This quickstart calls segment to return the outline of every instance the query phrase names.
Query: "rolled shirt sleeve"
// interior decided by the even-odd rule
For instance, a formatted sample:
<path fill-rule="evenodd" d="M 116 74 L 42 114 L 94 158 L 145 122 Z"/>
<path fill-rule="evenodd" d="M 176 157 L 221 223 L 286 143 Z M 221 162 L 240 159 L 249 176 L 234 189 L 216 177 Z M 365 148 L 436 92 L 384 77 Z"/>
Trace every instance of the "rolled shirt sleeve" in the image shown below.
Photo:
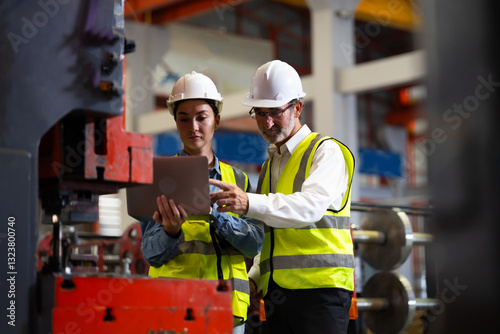
<path fill-rule="evenodd" d="M 166 234 L 162 226 L 153 220 L 148 220 L 150 221 L 140 221 L 142 234 L 141 250 L 146 261 L 153 267 L 159 267 L 175 257 L 177 253 L 180 240 L 180 238 L 172 238 Z"/>
<path fill-rule="evenodd" d="M 216 219 L 212 223 L 214 226 L 218 236 L 227 241 L 244 255 L 250 258 L 252 258 L 260 252 L 263 244 L 265 235 L 264 232 L 263 223 L 259 220 L 248 217 L 237 217 L 224 213 L 218 212 L 216 204 L 215 203 L 212 212 Z"/>

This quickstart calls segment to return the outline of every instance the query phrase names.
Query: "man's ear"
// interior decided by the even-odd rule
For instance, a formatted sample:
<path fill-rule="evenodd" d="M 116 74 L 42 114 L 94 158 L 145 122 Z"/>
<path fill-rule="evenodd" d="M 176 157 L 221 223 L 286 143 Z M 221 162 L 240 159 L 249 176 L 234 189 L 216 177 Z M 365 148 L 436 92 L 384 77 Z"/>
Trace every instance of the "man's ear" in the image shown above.
<path fill-rule="evenodd" d="M 303 108 L 303 103 L 302 101 L 298 101 L 295 105 L 294 108 L 294 114 L 295 118 L 300 118 L 301 113 Z"/>

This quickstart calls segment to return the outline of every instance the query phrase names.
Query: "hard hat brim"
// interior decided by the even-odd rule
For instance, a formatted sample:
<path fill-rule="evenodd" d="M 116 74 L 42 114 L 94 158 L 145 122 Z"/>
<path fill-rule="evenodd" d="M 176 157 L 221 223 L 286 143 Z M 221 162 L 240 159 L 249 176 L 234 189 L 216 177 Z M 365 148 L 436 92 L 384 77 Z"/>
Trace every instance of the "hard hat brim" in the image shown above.
<path fill-rule="evenodd" d="M 273 108 L 280 107 L 285 105 L 295 99 L 287 100 L 282 100 L 260 99 L 253 99 L 249 98 L 250 93 L 242 100 L 242 104 L 246 106 L 260 108 Z M 303 95 L 296 97 L 296 99 L 303 98 L 306 94 L 304 93 Z"/>
<path fill-rule="evenodd" d="M 194 98 L 193 98 L 191 99 L 187 99 L 179 100 L 172 102 L 167 102 L 167 107 L 171 115 L 174 116 L 174 108 L 176 103 L 179 102 L 179 103 L 182 102 L 190 100 L 198 100 L 202 101 L 206 100 L 210 100 L 214 101 L 217 109 L 217 114 L 221 114 L 223 106 L 223 100 L 221 99 L 220 101 L 215 99 Z"/>

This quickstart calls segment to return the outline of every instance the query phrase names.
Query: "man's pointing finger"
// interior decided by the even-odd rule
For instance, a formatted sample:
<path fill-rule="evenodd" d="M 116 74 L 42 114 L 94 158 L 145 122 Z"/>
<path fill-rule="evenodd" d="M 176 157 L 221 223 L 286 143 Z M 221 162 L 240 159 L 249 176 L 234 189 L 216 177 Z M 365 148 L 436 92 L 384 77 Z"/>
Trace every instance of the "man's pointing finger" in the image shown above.
<path fill-rule="evenodd" d="M 230 188 L 229 184 L 225 183 L 225 182 L 213 179 L 209 179 L 209 183 L 214 186 L 218 187 L 223 190 L 229 190 Z"/>

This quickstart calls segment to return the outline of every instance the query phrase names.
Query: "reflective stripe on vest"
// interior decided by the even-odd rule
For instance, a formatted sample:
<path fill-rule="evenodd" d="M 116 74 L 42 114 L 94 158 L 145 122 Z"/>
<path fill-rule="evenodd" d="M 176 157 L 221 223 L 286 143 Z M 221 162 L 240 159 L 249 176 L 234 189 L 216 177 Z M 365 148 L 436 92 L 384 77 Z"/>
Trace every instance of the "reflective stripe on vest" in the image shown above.
<path fill-rule="evenodd" d="M 348 189 L 343 199 L 341 208 L 338 212 L 326 211 L 322 219 L 314 224 L 301 228 L 272 228 L 265 226 L 266 237 L 261 253 L 261 259 L 260 268 L 264 291 L 266 295 L 270 276 L 280 286 L 289 289 L 300 289 L 334 287 L 346 289 L 352 291 L 354 287 L 354 257 L 349 218 L 350 210 L 350 194 L 354 164 L 354 159 L 352 154 L 346 146 L 332 138 L 322 136 L 316 133 L 310 133 L 299 145 L 289 159 L 277 183 L 276 193 L 291 194 L 297 191 L 301 191 L 302 185 L 307 178 L 311 167 L 314 154 L 320 144 L 326 140 L 333 140 L 339 145 L 344 156 L 349 175 Z M 264 163 L 259 178 L 257 193 L 267 194 L 270 192 L 270 177 L 271 163 L 268 158 Z"/>
<path fill-rule="evenodd" d="M 218 279 L 218 262 L 222 271 L 223 279 L 228 279 L 232 281 L 232 306 L 234 316 L 246 321 L 248 307 L 250 303 L 249 296 L 250 292 L 245 260 L 243 254 L 231 246 L 222 249 L 218 240 L 213 240 L 210 231 L 210 225 L 207 221 L 189 220 L 182 225 L 182 233 L 180 237 L 178 250 L 175 258 L 169 261 L 162 266 L 157 268 L 150 266 L 149 277 L 166 277 L 190 279 Z M 237 185 L 245 191 L 248 187 L 248 178 L 246 174 L 224 163 L 219 162 L 222 177 L 222 181 Z M 220 249 L 221 257 L 217 254 Z"/>

